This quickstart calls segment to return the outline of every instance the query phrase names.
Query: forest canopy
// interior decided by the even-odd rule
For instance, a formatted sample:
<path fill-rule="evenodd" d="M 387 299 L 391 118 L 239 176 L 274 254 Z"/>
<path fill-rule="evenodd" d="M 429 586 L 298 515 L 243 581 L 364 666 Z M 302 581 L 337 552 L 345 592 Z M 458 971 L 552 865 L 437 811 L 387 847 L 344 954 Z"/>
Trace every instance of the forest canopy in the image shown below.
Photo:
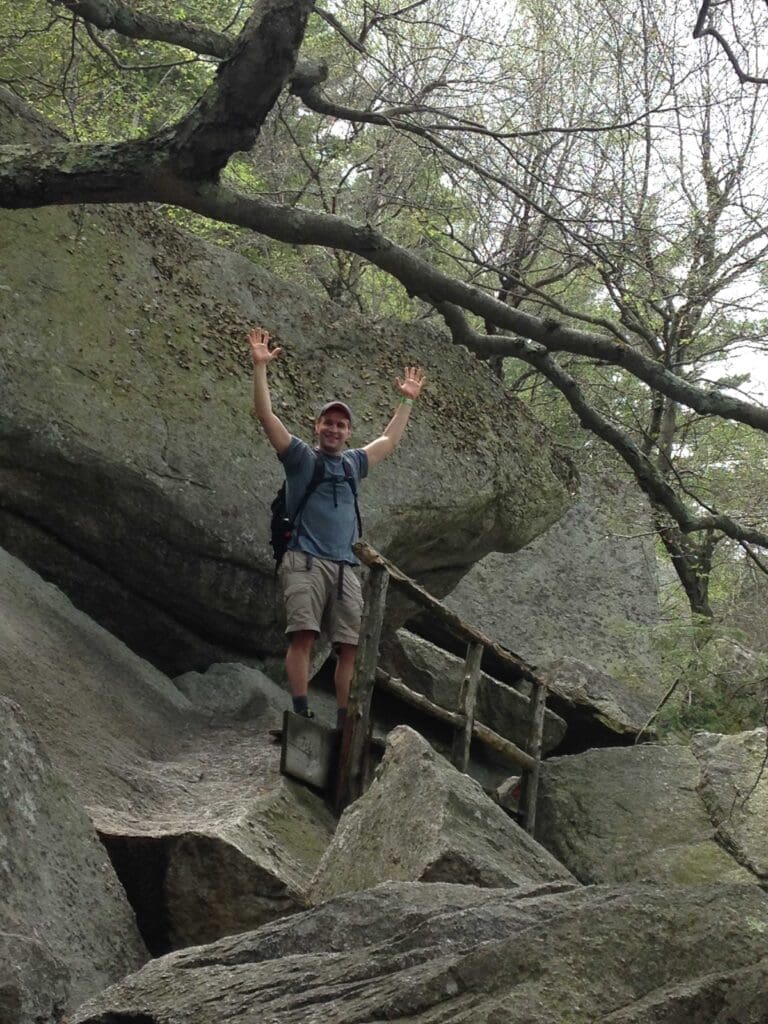
<path fill-rule="evenodd" d="M 314 5 L 308 0 L 145 0 L 2 0 L 0 84 L 56 124 L 62 135 L 48 144 L 0 144 L 0 205 L 9 208 L 91 203 L 154 203 L 182 223 L 371 316 L 441 319 L 453 340 L 487 361 L 585 459 L 617 459 L 651 501 L 655 529 L 695 614 L 712 617 L 711 580 L 718 559 L 768 571 L 768 409 L 749 387 L 746 357 L 757 358 L 768 350 L 768 171 L 767 6 L 734 1 L 717 5 L 645 0 L 629 8 L 615 0 L 540 0 L 478 5 L 462 0 L 355 0 Z M 575 444 L 573 421 L 586 429 Z"/>

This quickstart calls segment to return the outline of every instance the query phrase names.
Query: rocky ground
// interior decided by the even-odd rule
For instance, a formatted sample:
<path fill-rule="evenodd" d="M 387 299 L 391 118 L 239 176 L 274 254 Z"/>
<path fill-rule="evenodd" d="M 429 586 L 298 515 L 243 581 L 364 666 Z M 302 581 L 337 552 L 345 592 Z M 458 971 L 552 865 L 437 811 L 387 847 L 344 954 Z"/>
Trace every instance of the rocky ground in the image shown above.
<path fill-rule="evenodd" d="M 3 857 L 0 861 L 0 1009 L 4 1024 L 37 1024 L 39 1020 L 174 1024 L 227 1020 L 424 1021 L 497 1020 L 533 1024 L 608 1021 L 618 1024 L 764 1024 L 768 871 L 766 729 L 725 737 L 702 734 L 691 749 L 645 744 L 550 758 L 543 769 L 536 841 L 474 781 L 457 771 L 408 725 L 393 730 L 370 790 L 336 822 L 321 796 L 279 775 L 279 751 L 269 734 L 287 701 L 284 691 L 252 666 L 221 665 L 171 681 L 124 646 L 18 561 L 3 553 L 0 563 L 5 614 L 0 621 L 0 675 L 6 695 L 0 722 Z M 329 717 L 332 710 L 318 693 L 318 712 Z M 144 959 L 176 949 L 138 971 Z"/>
<path fill-rule="evenodd" d="M 768 897 L 750 886 L 674 887 L 651 885 L 581 887 L 564 892 L 485 889 L 449 884 L 389 883 L 339 899 L 256 932 L 162 958 L 80 1009 L 72 1024 L 206 1024 L 211 1020 L 233 1022 L 358 1024 L 383 1020 L 428 1024 L 488 1021 L 533 1024 L 754 1024 L 764 1021 L 768 962 L 764 938 L 768 924 Z"/>

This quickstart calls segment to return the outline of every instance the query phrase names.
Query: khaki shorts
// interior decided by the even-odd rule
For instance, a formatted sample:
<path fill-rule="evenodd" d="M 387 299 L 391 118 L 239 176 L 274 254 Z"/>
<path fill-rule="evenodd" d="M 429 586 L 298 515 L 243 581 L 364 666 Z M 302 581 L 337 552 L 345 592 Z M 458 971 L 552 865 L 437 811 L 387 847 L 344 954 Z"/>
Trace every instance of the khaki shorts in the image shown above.
<path fill-rule="evenodd" d="M 286 553 L 281 563 L 279 574 L 283 592 L 287 623 L 285 632 L 289 634 L 301 630 L 309 630 L 326 635 L 332 643 L 358 645 L 363 604 L 361 584 L 352 566 L 343 565 L 343 593 L 341 601 L 338 596 L 339 563 L 311 556 L 308 569 L 308 556 L 301 551 L 293 550 Z"/>

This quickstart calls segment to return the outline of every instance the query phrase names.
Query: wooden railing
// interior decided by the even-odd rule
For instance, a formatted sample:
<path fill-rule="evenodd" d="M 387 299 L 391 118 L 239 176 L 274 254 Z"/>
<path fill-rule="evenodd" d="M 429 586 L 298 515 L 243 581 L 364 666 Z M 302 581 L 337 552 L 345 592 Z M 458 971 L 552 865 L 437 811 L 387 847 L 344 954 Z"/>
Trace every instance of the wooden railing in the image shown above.
<path fill-rule="evenodd" d="M 544 684 L 527 665 L 509 651 L 466 623 L 369 545 L 361 541 L 355 545 L 355 553 L 370 570 L 365 587 L 365 600 L 360 640 L 342 742 L 336 791 L 337 810 L 341 810 L 363 793 L 367 785 L 371 727 L 370 722 L 371 699 L 376 684 L 404 701 L 453 727 L 452 762 L 463 773 L 467 769 L 471 742 L 474 738 L 522 769 L 521 806 L 524 826 L 530 834 L 534 833 L 547 691 Z M 387 590 L 390 584 L 404 593 L 459 640 L 468 644 L 456 710 L 445 709 L 410 689 L 404 682 L 385 673 L 378 664 Z M 527 751 L 475 720 L 475 704 L 480 679 L 482 655 L 487 649 L 531 685 L 530 704 L 531 714 Z"/>

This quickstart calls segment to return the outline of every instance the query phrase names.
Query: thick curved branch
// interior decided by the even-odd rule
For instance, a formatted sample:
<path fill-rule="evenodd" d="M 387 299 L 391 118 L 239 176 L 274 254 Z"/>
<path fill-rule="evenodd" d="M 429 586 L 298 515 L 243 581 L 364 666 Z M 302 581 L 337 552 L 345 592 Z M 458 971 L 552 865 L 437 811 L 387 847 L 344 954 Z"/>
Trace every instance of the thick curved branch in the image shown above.
<path fill-rule="evenodd" d="M 227 60 L 220 64 L 216 78 L 184 120 L 176 127 L 169 151 L 171 161 L 179 176 L 198 180 L 215 178 L 226 165 L 234 152 L 249 150 L 253 145 L 262 125 L 294 69 L 313 0 L 261 0 L 244 26 Z"/>
<path fill-rule="evenodd" d="M 109 28 L 135 38 L 160 39 L 200 53 L 210 53 L 222 59 L 215 79 L 186 117 L 177 125 L 171 139 L 166 132 L 157 142 L 168 146 L 168 158 L 176 174 L 189 179 L 215 179 L 234 153 L 251 149 L 264 121 L 294 71 L 309 15 L 313 9 L 313 0 L 258 0 L 239 35 L 235 39 L 187 22 L 164 19 L 137 12 L 118 0 L 51 0 L 66 7 L 96 27 Z M 314 64 L 297 71 L 297 81 L 316 83 L 323 78 Z"/>
<path fill-rule="evenodd" d="M 236 193 L 226 188 L 202 186 L 164 199 L 216 219 L 250 228 L 278 240 L 295 244 L 311 244 L 343 249 L 358 254 L 399 280 L 411 295 L 417 295 L 431 303 L 450 302 L 489 321 L 500 328 L 537 342 L 550 352 L 562 351 L 581 355 L 624 368 L 649 386 L 704 415 L 714 415 L 743 423 L 768 433 L 768 409 L 734 398 L 715 389 L 705 390 L 691 384 L 631 347 L 600 335 L 572 329 L 507 306 L 482 290 L 445 274 L 369 226 L 359 227 L 339 217 L 298 208 L 280 206 Z M 515 339 L 495 336 L 470 344 L 479 355 L 517 356 Z"/>
<path fill-rule="evenodd" d="M 55 5 L 64 7 L 96 28 L 113 30 L 129 38 L 159 41 L 179 46 L 198 54 L 216 57 L 223 59 L 229 56 L 235 41 L 234 37 L 211 30 L 205 26 L 193 22 L 158 17 L 147 12 L 140 12 L 130 5 L 119 0 L 48 0 Z"/>
<path fill-rule="evenodd" d="M 217 32 L 200 23 L 159 17 L 150 13 L 139 11 L 120 0 L 48 0 L 54 6 L 63 6 L 94 28 L 114 31 L 128 38 L 150 40 L 176 45 L 199 55 L 225 59 L 230 56 L 237 38 L 225 32 Z M 364 54 L 366 48 L 350 34 L 333 14 L 319 7 L 314 7 L 314 12 L 333 28 L 351 47 Z"/>
<path fill-rule="evenodd" d="M 78 144 L 62 142 L 0 146 L 0 205 L 10 209 L 74 203 L 138 203 L 156 200 L 159 193 L 167 191 L 176 179 L 168 165 L 168 136 L 137 142 L 93 144 Z M 165 175 L 170 179 L 165 185 L 160 182 Z"/>
<path fill-rule="evenodd" d="M 542 373 L 564 396 L 584 427 L 607 442 L 621 457 L 631 469 L 639 485 L 655 505 L 663 507 L 677 523 L 684 534 L 702 531 L 718 531 L 739 542 L 768 547 L 768 534 L 742 526 L 725 515 L 714 513 L 697 517 L 682 502 L 653 462 L 637 447 L 628 434 L 595 410 L 586 399 L 576 380 L 561 367 L 542 346 L 521 338 L 510 339 L 516 350 L 516 356 Z M 455 343 L 462 344 L 476 352 L 489 342 L 494 346 L 498 336 L 483 336 L 470 329 L 461 310 L 447 302 L 438 307 L 451 331 Z"/>
<path fill-rule="evenodd" d="M 0 188 L 2 205 L 7 207 L 79 202 L 138 202 L 151 200 L 156 190 L 172 191 L 174 181 L 215 180 L 234 152 L 250 149 L 295 66 L 313 0 L 259 0 L 226 60 L 220 65 L 216 78 L 182 122 L 148 139 L 132 142 L 83 145 L 73 144 L 0 146 Z"/>

